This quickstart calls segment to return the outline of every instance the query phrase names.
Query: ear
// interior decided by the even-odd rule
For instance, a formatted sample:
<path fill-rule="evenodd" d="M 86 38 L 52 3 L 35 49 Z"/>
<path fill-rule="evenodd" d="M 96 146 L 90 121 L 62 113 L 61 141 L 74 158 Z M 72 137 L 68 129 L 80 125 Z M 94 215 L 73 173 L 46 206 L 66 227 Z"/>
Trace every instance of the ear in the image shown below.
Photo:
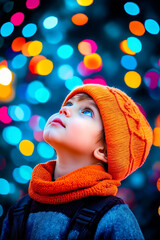
<path fill-rule="evenodd" d="M 102 161 L 106 163 L 108 162 L 107 155 L 107 149 L 106 151 L 105 147 L 100 146 L 102 147 L 98 147 L 94 150 L 93 154 L 95 158 Z"/>

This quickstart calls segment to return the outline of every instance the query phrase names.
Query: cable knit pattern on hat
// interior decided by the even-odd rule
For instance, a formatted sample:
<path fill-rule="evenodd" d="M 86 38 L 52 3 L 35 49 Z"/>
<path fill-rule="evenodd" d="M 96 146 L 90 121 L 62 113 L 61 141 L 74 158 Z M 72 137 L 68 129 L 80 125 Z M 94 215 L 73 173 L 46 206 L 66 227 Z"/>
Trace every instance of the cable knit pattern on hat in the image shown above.
<path fill-rule="evenodd" d="M 87 84 L 76 88 L 70 92 L 64 101 L 62 105 L 63 107 L 66 102 L 70 98 L 76 94 L 84 92 L 91 96 L 97 105 L 99 109 L 104 126 L 106 142 L 107 146 L 108 166 L 108 172 L 112 175 L 113 179 L 120 180 L 124 179 L 142 165 L 145 161 L 149 153 L 152 143 L 153 137 L 153 133 L 151 128 L 148 122 L 135 103 L 128 95 L 119 89 L 112 87 L 102 85 L 98 84 Z"/>

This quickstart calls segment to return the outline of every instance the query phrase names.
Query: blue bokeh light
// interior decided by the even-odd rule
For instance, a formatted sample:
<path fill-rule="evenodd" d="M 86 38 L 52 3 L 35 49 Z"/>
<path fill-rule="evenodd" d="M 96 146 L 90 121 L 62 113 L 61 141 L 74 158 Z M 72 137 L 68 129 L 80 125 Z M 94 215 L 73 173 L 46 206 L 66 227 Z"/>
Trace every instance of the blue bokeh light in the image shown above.
<path fill-rule="evenodd" d="M 3 37 L 7 37 L 11 35 L 14 30 L 14 26 L 13 23 L 9 22 L 7 22 L 2 25 L 0 30 L 2 30 L 0 32 Z"/>
<path fill-rule="evenodd" d="M 8 181 L 6 179 L 2 178 L 0 178 L 0 193 L 1 195 L 5 195 L 9 194 L 10 190 L 10 186 Z"/>
<path fill-rule="evenodd" d="M 35 98 L 38 102 L 42 103 L 46 103 L 49 99 L 51 95 L 49 90 L 45 87 L 43 87 L 38 89 L 37 89 L 35 93 Z"/>
<path fill-rule="evenodd" d="M 55 152 L 53 148 L 54 147 L 52 147 L 48 144 L 44 142 L 39 142 L 41 143 L 38 143 L 37 147 L 37 151 L 40 156 L 46 159 L 49 159 L 53 157 Z"/>
<path fill-rule="evenodd" d="M 27 165 L 22 165 L 21 167 L 20 165 L 19 171 L 20 175 L 24 180 L 29 181 L 31 178 L 33 169 L 29 166 Z"/>
<path fill-rule="evenodd" d="M 15 181 L 22 184 L 26 184 L 29 180 L 24 179 L 21 175 L 20 172 L 20 168 L 15 168 L 12 173 L 13 177 Z"/>
<path fill-rule="evenodd" d="M 147 31 L 151 34 L 155 35 L 159 33 L 160 29 L 160 26 L 159 25 L 155 20 L 151 19 L 147 19 L 144 23 L 144 24 L 146 31 Z"/>
<path fill-rule="evenodd" d="M 67 64 L 63 64 L 65 65 L 61 65 L 58 69 L 58 74 L 59 78 L 64 79 L 62 80 L 67 80 L 69 78 L 73 77 L 74 72 L 73 68 L 69 65 Z"/>
<path fill-rule="evenodd" d="M 3 207 L 0 203 L 0 218 L 3 214 Z"/>
<path fill-rule="evenodd" d="M 124 55 L 126 56 L 122 56 L 121 60 L 121 64 L 125 69 L 130 70 L 134 70 L 137 66 L 137 61 L 134 56 L 128 55 Z"/>
<path fill-rule="evenodd" d="M 134 16 L 139 14 L 140 10 L 138 5 L 136 3 L 132 2 L 128 2 L 124 4 L 124 10 L 125 10 L 127 14 L 132 15 Z"/>
<path fill-rule="evenodd" d="M 57 17 L 53 16 L 50 16 L 46 18 L 45 19 L 43 22 L 43 24 L 44 28 L 48 29 L 52 29 L 53 28 L 58 24 L 58 20 Z"/>
<path fill-rule="evenodd" d="M 63 59 L 67 59 L 71 57 L 73 54 L 73 49 L 70 45 L 66 44 L 61 46 L 60 46 L 57 51 L 58 56 Z"/>
<path fill-rule="evenodd" d="M 83 85 L 83 81 L 78 77 L 74 76 L 73 77 L 66 80 L 65 83 L 66 88 L 70 90 L 73 90 L 75 87 Z"/>
<path fill-rule="evenodd" d="M 37 31 L 37 25 L 33 23 L 31 23 L 27 24 L 24 28 L 23 26 L 22 32 L 22 35 L 25 37 L 32 37 Z"/>
<path fill-rule="evenodd" d="M 20 68 L 24 67 L 27 62 L 27 57 L 26 56 L 22 54 L 19 54 L 13 58 L 12 63 L 12 67 L 16 69 L 20 69 Z"/>
<path fill-rule="evenodd" d="M 22 138 L 22 134 L 21 130 L 17 127 L 13 126 L 8 126 L 4 128 L 2 132 L 2 135 L 5 141 L 9 144 L 14 145 L 18 144 L 21 140 Z"/>
<path fill-rule="evenodd" d="M 130 37 L 128 38 L 127 39 L 127 45 L 129 48 L 131 50 L 136 53 L 139 53 L 142 49 L 142 45 L 140 40 L 135 37 Z"/>

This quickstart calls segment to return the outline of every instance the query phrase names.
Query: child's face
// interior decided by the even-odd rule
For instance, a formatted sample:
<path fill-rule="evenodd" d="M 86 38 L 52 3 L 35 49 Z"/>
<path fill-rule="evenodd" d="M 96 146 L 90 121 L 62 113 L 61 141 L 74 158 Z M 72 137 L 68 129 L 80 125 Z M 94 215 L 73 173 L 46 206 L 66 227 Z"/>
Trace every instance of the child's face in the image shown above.
<path fill-rule="evenodd" d="M 60 148 L 71 151 L 76 152 L 80 154 L 90 154 L 96 148 L 99 135 L 103 128 L 103 124 L 101 118 L 98 108 L 95 103 L 93 99 L 84 99 L 80 101 L 77 101 L 77 94 L 70 98 L 65 105 L 61 108 L 59 112 L 51 116 L 48 120 L 45 126 L 43 136 L 45 141 L 49 143 L 55 150 Z M 65 127 L 56 123 L 52 122 L 55 118 L 60 118 L 63 123 Z"/>

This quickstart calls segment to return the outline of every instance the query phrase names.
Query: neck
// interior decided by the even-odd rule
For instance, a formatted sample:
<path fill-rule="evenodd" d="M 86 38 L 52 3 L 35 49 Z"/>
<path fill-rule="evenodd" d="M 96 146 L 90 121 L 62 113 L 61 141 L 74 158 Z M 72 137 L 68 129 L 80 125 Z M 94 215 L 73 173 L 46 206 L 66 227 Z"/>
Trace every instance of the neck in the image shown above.
<path fill-rule="evenodd" d="M 103 164 L 101 163 L 96 159 L 92 157 L 87 155 L 88 156 L 80 156 L 78 153 L 78 155 L 71 153 L 73 154 L 67 154 L 63 152 L 64 153 L 59 154 L 58 152 L 57 155 L 56 164 L 54 172 L 54 178 L 55 180 L 60 177 L 65 175 L 78 169 L 89 165 L 99 164 L 103 166 Z"/>

